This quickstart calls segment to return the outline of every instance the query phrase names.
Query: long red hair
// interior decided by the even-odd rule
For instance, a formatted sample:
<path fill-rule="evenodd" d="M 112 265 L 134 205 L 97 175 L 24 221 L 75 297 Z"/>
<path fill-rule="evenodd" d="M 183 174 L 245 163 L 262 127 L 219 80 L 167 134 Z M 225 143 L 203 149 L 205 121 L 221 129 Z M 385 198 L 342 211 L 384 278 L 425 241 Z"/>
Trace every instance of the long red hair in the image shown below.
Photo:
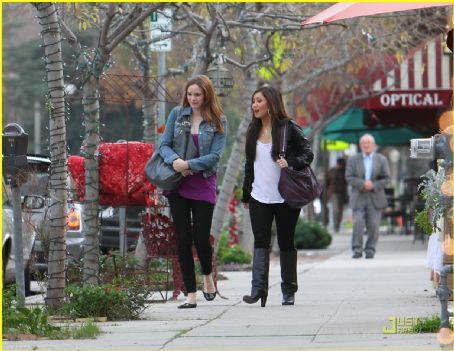
<path fill-rule="evenodd" d="M 218 98 L 216 94 L 212 83 L 208 77 L 204 75 L 198 75 L 188 80 L 186 85 L 182 103 L 183 107 L 189 107 L 190 105 L 187 98 L 187 94 L 188 88 L 192 85 L 196 85 L 202 90 L 203 94 L 203 103 L 201 109 L 201 113 L 204 120 L 215 124 L 216 128 L 220 133 L 224 133 L 224 129 L 221 122 L 221 118 L 223 111 Z"/>

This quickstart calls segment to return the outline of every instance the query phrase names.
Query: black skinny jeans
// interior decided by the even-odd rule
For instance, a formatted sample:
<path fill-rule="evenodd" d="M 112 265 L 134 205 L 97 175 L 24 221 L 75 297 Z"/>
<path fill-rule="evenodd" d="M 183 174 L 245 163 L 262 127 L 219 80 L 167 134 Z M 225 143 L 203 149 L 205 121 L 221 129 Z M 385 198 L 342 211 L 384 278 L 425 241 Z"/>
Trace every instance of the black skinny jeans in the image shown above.
<path fill-rule="evenodd" d="M 201 266 L 202 274 L 207 275 L 212 273 L 212 248 L 209 239 L 213 213 L 214 205 L 208 202 L 188 199 L 182 197 L 178 194 L 169 194 L 168 199 L 173 220 L 175 225 L 178 244 L 178 254 L 180 266 L 182 271 L 184 284 L 187 292 L 190 293 L 196 292 L 195 266 L 192 251 L 193 242 L 194 243 Z"/>
<path fill-rule="evenodd" d="M 272 223 L 274 219 L 276 220 L 277 236 L 279 247 L 281 251 L 293 251 L 295 248 L 294 243 L 295 229 L 301 209 L 297 209 L 290 207 L 287 203 L 267 204 L 259 202 L 252 197 L 250 197 L 249 207 L 251 222 L 254 238 L 254 248 L 262 248 L 269 249 L 271 242 L 271 233 Z"/>

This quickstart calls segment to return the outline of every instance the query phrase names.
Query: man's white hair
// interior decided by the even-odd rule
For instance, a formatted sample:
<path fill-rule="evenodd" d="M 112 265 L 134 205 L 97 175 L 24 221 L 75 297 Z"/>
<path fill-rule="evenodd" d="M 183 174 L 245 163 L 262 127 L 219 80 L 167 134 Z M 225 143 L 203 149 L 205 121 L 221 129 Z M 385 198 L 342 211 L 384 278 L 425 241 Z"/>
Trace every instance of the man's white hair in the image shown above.
<path fill-rule="evenodd" d="M 368 138 L 372 140 L 374 144 L 376 144 L 375 139 L 371 134 L 363 134 L 359 141 L 360 144 L 364 139 Z"/>

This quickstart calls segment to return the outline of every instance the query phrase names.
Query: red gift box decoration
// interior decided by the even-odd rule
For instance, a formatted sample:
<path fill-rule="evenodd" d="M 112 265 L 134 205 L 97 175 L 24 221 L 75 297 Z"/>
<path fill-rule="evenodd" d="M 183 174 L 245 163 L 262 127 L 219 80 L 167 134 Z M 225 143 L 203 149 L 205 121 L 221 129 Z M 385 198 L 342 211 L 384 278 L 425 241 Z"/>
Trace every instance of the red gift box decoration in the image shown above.
<path fill-rule="evenodd" d="M 143 206 L 147 205 L 150 193 L 157 189 L 145 178 L 144 169 L 146 163 L 153 153 L 153 147 L 149 144 L 138 142 L 124 142 L 122 143 L 103 143 L 99 145 L 99 166 L 100 188 L 100 205 L 117 206 Z M 68 168 L 71 176 L 75 184 L 79 201 L 83 202 L 85 193 L 85 175 L 84 158 L 80 156 L 70 156 L 68 159 Z"/>

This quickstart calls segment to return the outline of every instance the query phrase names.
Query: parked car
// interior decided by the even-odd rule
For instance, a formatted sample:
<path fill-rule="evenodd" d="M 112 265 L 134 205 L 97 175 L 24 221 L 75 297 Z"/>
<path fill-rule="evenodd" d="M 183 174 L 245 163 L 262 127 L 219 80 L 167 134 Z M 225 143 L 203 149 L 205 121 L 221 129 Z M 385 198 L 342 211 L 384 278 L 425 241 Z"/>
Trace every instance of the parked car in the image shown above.
<path fill-rule="evenodd" d="M 79 263 L 83 256 L 84 234 L 84 225 L 82 217 L 83 206 L 80 202 L 68 201 L 67 233 L 66 238 L 67 260 L 67 264 Z M 119 251 L 119 208 L 107 207 L 101 210 L 100 217 L 100 224 L 101 228 L 99 240 L 101 252 L 105 254 L 111 251 Z M 139 217 L 139 213 L 145 208 L 142 207 L 126 208 L 126 221 L 127 243 L 129 250 L 136 246 L 138 237 L 141 230 L 141 225 Z M 34 245 L 33 254 L 33 269 L 42 273 L 47 271 L 47 262 L 48 244 L 46 230 L 43 235 L 37 235 Z M 72 185 L 70 181 L 69 188 L 72 189 Z"/>
<path fill-rule="evenodd" d="M 82 215 L 83 208 L 82 204 L 68 201 L 67 227 L 66 238 L 66 249 L 67 253 L 66 260 L 67 264 L 79 263 L 83 254 L 83 249 L 84 237 Z M 46 273 L 48 266 L 48 260 L 49 242 L 48 231 L 38 234 L 35 240 L 33 250 L 33 258 L 32 262 L 33 270 L 42 273 Z M 45 221 L 48 226 L 49 223 L 49 219 L 46 215 Z"/>
<path fill-rule="evenodd" d="M 66 249 L 67 253 L 66 260 L 66 264 L 79 263 L 83 255 L 84 231 L 84 227 L 82 219 L 83 208 L 83 204 L 71 200 L 72 186 L 70 179 L 68 181 L 68 186 L 70 190 L 70 195 L 67 204 L 67 214 Z M 50 200 L 47 196 L 46 201 L 45 217 L 43 220 L 43 230 L 39 231 L 34 243 L 32 264 L 34 265 L 32 270 L 42 273 L 47 272 L 48 262 L 49 240 L 48 234 L 49 230 L 45 227 L 49 226 L 50 222 L 48 214 L 48 207 L 50 204 Z"/>
<path fill-rule="evenodd" d="M 100 218 L 101 228 L 100 247 L 101 251 L 105 254 L 111 251 L 118 251 L 120 247 L 119 242 L 119 233 L 120 229 L 119 222 L 119 208 L 108 207 L 101 211 Z M 142 229 L 139 215 L 140 211 L 144 211 L 144 207 L 137 206 L 139 207 L 126 207 L 126 225 L 127 245 L 127 249 L 130 250 L 136 247 L 139 235 Z"/>
<path fill-rule="evenodd" d="M 45 157 L 34 155 L 27 156 L 28 166 L 25 181 L 20 187 L 22 214 L 22 230 L 25 288 L 25 295 L 30 295 L 31 265 L 32 252 L 37 235 L 37 229 L 44 220 L 45 199 L 44 195 L 47 191 L 47 171 L 51 161 Z M 3 176 L 2 181 L 2 238 L 3 244 L 2 248 L 3 268 L 3 285 L 15 282 L 14 226 L 12 196 L 11 184 Z"/>

